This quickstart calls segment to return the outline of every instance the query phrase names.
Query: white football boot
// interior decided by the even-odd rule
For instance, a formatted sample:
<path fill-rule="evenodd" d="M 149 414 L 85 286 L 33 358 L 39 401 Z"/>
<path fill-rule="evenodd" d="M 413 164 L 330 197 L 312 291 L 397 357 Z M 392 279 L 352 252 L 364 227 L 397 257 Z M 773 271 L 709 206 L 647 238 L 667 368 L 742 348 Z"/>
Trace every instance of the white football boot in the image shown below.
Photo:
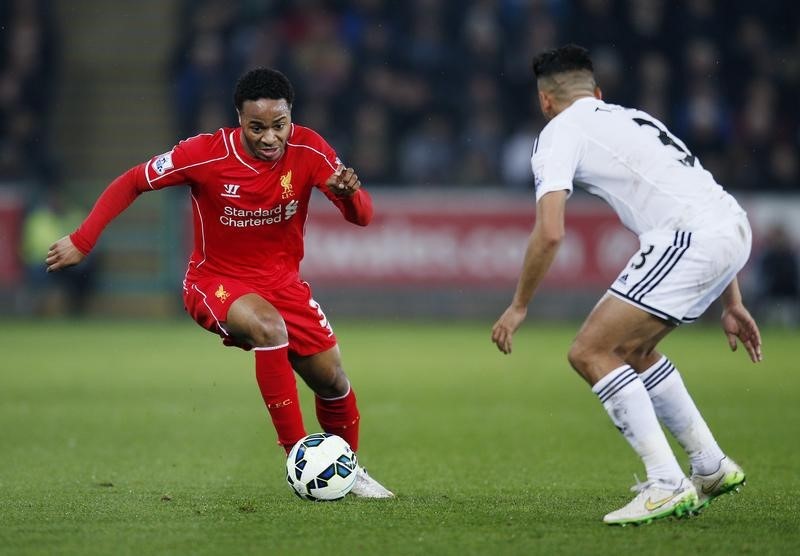
<path fill-rule="evenodd" d="M 383 486 L 369 475 L 365 469 L 359 465 L 356 471 L 356 479 L 350 493 L 357 497 L 368 498 L 393 498 L 394 494 Z"/>
<path fill-rule="evenodd" d="M 698 502 L 692 511 L 698 512 L 707 506 L 712 500 L 721 495 L 729 492 L 732 493 L 738 492 L 741 486 L 745 484 L 745 474 L 742 468 L 735 462 L 726 456 L 720 461 L 719 468 L 715 472 L 708 475 L 701 475 L 693 472 L 690 479 L 695 487 L 698 495 Z"/>
<path fill-rule="evenodd" d="M 651 521 L 673 515 L 677 517 L 688 515 L 697 504 L 698 497 L 694 485 L 687 479 L 683 479 L 677 487 L 657 482 L 637 483 L 631 490 L 638 493 L 630 503 L 618 510 L 609 513 L 602 519 L 606 524 L 624 526 L 630 524 L 638 525 L 650 523 Z"/>

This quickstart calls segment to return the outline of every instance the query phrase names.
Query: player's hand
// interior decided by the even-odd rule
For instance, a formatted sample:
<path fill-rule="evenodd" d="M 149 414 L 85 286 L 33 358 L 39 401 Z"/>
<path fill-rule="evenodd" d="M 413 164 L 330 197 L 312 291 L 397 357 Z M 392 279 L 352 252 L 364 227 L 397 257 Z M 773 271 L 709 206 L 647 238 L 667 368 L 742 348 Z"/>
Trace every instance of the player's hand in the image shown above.
<path fill-rule="evenodd" d="M 327 180 L 326 185 L 336 196 L 343 197 L 349 197 L 355 194 L 361 187 L 361 183 L 358 176 L 353 168 L 345 167 L 340 164 L 336 171 Z"/>
<path fill-rule="evenodd" d="M 737 304 L 724 308 L 721 318 L 723 329 L 728 339 L 729 345 L 732 351 L 736 351 L 737 347 L 737 338 L 746 349 L 750 357 L 753 362 L 758 362 L 763 359 L 761 338 L 758 326 L 748 310 L 741 304 Z"/>
<path fill-rule="evenodd" d="M 527 315 L 527 307 L 521 308 L 511 305 L 505 311 L 494 325 L 492 329 L 492 340 L 497 346 L 500 351 L 506 354 L 510 354 L 512 350 L 512 343 L 513 335 L 522 323 Z"/>
<path fill-rule="evenodd" d="M 47 272 L 54 272 L 80 263 L 86 256 L 79 250 L 74 245 L 69 236 L 65 236 L 57 241 L 50 247 L 45 260 L 47 267 Z"/>

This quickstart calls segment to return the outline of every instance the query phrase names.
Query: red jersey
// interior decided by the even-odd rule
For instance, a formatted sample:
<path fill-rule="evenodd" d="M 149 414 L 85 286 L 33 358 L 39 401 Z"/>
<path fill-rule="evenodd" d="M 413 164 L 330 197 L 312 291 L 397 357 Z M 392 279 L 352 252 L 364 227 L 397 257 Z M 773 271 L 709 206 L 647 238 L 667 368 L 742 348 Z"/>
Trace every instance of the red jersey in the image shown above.
<path fill-rule="evenodd" d="M 194 281 L 206 275 L 230 276 L 266 289 L 278 288 L 298 279 L 300 262 L 304 254 L 303 234 L 312 188 L 317 187 L 338 207 L 348 221 L 365 226 L 372 217 L 372 201 L 364 189 L 347 198 L 336 197 L 324 184 L 341 163 L 332 147 L 313 130 L 292 124 L 284 155 L 277 161 L 264 161 L 249 155 L 240 141 L 241 128 L 223 128 L 212 134 L 201 134 L 181 142 L 170 151 L 134 168 L 113 182 L 98 200 L 91 214 L 71 236 L 76 247 L 86 254 L 92 248 L 104 226 L 144 191 L 179 185 L 190 186 L 194 229 L 194 247 L 186 277 Z"/>

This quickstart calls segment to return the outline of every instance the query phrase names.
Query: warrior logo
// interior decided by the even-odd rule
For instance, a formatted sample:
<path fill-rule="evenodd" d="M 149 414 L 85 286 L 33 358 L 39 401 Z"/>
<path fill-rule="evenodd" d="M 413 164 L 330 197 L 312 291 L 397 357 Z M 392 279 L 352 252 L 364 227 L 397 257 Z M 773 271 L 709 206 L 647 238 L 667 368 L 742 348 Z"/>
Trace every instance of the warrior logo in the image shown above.
<path fill-rule="evenodd" d="M 223 184 L 224 192 L 220 195 L 224 197 L 235 198 L 239 198 L 240 196 L 238 192 L 240 185 L 234 184 Z"/>

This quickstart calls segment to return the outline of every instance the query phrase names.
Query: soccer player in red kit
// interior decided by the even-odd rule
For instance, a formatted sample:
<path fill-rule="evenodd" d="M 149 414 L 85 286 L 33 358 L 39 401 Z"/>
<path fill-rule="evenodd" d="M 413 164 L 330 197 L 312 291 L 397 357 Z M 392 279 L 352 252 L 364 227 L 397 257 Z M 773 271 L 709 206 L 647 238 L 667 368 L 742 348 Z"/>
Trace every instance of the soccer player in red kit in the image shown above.
<path fill-rule="evenodd" d="M 171 150 L 135 167 L 115 179 L 101 195 L 87 218 L 72 234 L 53 243 L 46 257 L 48 273 L 80 263 L 94 246 L 104 228 L 143 192 L 181 185 L 190 187 L 194 230 L 194 246 L 184 280 L 183 295 L 186 310 L 200 326 L 221 336 L 224 344 L 254 350 L 257 383 L 276 430 L 279 444 L 287 451 L 306 434 L 298 401 L 295 370 L 315 393 L 317 419 L 324 431 L 343 437 L 355 451 L 358 447 L 360 417 L 353 389 L 343 369 L 337 340 L 325 315 L 299 274 L 299 265 L 304 253 L 303 234 L 312 188 L 317 187 L 336 205 L 348 221 L 365 227 L 372 218 L 372 202 L 353 169 L 344 167 L 330 145 L 313 130 L 292 123 L 291 114 L 294 92 L 291 82 L 279 71 L 260 68 L 244 74 L 237 83 L 234 96 L 240 127 L 221 129 L 212 134 L 201 134 L 180 142 Z M 388 498 L 394 495 L 359 467 L 353 495 L 372 498 Z"/>

